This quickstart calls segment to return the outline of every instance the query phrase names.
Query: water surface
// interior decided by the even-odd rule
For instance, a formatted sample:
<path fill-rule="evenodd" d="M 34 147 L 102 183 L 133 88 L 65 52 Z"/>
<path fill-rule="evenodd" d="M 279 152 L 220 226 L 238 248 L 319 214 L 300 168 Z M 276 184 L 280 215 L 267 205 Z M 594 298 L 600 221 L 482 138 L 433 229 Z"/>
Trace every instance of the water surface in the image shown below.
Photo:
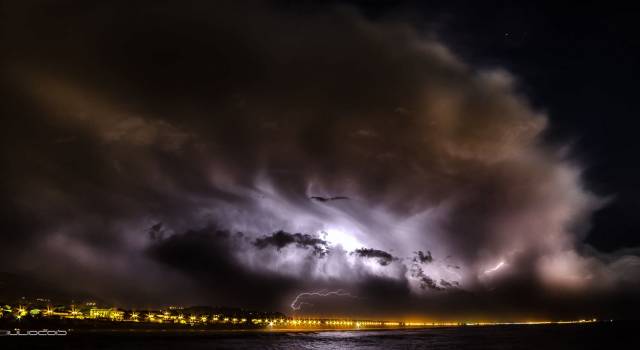
<path fill-rule="evenodd" d="M 401 330 L 298 332 L 203 332 L 199 331 L 189 332 L 150 332 L 138 331 L 134 332 L 110 331 L 72 333 L 66 337 L 46 338 L 24 337 L 20 339 L 0 338 L 0 347 L 27 348 L 34 349 L 45 348 L 130 350 L 137 349 L 177 349 L 181 350 L 198 349 L 357 349 L 362 350 L 385 349 L 534 349 L 538 350 L 567 349 L 634 349 L 638 347 L 634 332 L 640 330 L 637 323 L 606 323 L 571 325 L 522 325 L 442 328 Z"/>

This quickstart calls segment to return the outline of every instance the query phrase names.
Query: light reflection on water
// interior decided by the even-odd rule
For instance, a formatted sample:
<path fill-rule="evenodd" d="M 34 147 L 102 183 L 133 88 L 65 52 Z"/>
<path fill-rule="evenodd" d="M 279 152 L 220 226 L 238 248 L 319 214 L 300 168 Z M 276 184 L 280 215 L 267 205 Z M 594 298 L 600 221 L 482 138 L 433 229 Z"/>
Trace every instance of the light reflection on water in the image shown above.
<path fill-rule="evenodd" d="M 365 350 L 392 349 L 414 350 L 423 349 L 524 349 L 548 350 L 561 349 L 611 349 L 624 348 L 637 342 L 634 333 L 640 328 L 637 323 L 615 323 L 613 324 L 567 325 L 507 326 L 492 326 L 399 330 L 385 330 L 305 332 L 216 332 L 181 333 L 177 332 L 89 333 L 78 333 L 53 341 L 49 339 L 20 339 L 11 343 L 0 340 L 3 349 L 12 347 L 36 349 L 54 348 L 58 345 L 63 348 L 84 349 L 92 349 L 96 348 L 120 350 L 139 349 L 176 349 L 180 350 L 205 349 L 349 349 Z"/>

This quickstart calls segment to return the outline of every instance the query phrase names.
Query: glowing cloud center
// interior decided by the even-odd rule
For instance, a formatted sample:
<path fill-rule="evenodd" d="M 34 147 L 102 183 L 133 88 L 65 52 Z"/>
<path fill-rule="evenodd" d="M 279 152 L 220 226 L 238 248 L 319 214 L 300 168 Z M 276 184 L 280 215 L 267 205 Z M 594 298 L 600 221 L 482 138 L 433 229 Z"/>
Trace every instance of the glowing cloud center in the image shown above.
<path fill-rule="evenodd" d="M 360 241 L 353 236 L 339 229 L 335 229 L 331 228 L 320 232 L 320 236 L 326 241 L 327 241 L 330 246 L 334 247 L 341 246 L 344 250 L 349 251 L 353 251 L 364 246 Z"/>

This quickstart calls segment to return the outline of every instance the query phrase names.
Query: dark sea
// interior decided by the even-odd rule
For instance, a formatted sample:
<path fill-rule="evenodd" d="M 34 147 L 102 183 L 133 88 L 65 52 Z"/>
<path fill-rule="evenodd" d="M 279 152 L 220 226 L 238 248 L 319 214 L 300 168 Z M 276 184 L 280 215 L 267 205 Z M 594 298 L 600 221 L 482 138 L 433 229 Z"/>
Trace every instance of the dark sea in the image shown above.
<path fill-rule="evenodd" d="M 0 337 L 0 349 L 18 348 L 23 349 L 47 349 L 51 348 L 74 349 L 113 349 L 117 350 L 150 349 L 299 349 L 531 349 L 541 350 L 562 349 L 640 349 L 640 328 L 638 323 L 615 322 L 580 325 L 521 325 L 416 329 L 406 330 L 295 332 L 278 331 L 274 332 L 205 332 L 200 331 L 188 332 L 160 331 L 148 332 L 140 331 L 132 332 L 111 331 L 71 333 L 67 336 L 49 337 Z"/>

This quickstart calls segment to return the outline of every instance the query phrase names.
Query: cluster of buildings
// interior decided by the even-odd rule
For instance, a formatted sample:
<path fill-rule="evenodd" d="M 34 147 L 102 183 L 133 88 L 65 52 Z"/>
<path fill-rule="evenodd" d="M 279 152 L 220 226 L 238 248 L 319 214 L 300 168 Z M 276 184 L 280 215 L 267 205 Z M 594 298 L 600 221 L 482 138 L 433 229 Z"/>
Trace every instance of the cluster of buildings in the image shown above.
<path fill-rule="evenodd" d="M 509 324 L 588 323 L 597 322 L 596 318 L 571 321 L 542 321 L 507 323 L 497 323 L 493 322 L 481 323 L 435 322 L 397 322 L 370 320 L 361 320 L 330 318 L 292 318 L 279 313 L 260 312 L 229 308 L 194 307 L 188 308 L 172 306 L 162 310 L 128 310 L 100 307 L 94 302 L 88 302 L 76 304 L 51 306 L 50 299 L 37 299 L 33 301 L 24 300 L 18 305 L 0 304 L 0 321 L 19 322 L 30 320 L 71 320 L 75 322 L 89 321 L 128 322 L 162 325 L 183 325 L 207 327 L 215 327 L 278 328 L 282 329 L 293 328 L 348 328 L 352 329 L 363 328 L 410 327 L 473 326 Z"/>
<path fill-rule="evenodd" d="M 292 318 L 279 313 L 248 311 L 239 309 L 199 307 L 187 308 L 172 306 L 162 310 L 128 310 L 100 307 L 94 302 L 89 302 L 52 306 L 49 299 L 38 299 L 34 301 L 22 300 L 22 304 L 15 305 L 3 304 L 0 309 L 0 319 L 9 320 L 41 320 L 45 319 L 72 320 L 86 320 L 146 323 L 153 324 L 205 326 L 210 325 L 218 325 L 261 328 L 318 327 L 343 327 L 347 328 L 398 326 L 402 324 L 395 322 L 364 320 L 302 318 Z"/>
<path fill-rule="evenodd" d="M 126 311 L 113 308 L 101 308 L 95 307 L 95 303 L 87 305 L 79 306 L 74 304 L 69 306 L 60 305 L 56 306 L 13 305 L 5 304 L 0 308 L 0 319 L 7 319 L 13 318 L 18 320 L 27 319 L 46 318 L 69 319 L 107 319 L 115 321 L 121 321 L 125 320 Z"/>
<path fill-rule="evenodd" d="M 279 313 L 271 313 L 248 311 L 238 309 L 169 307 L 163 310 L 126 310 L 115 308 L 98 307 L 94 301 L 79 304 L 51 306 L 34 304 L 12 306 L 5 303 L 0 310 L 0 319 L 26 320 L 43 319 L 98 320 L 102 321 L 147 323 L 154 324 L 204 326 L 208 325 L 245 326 L 257 328 L 297 328 L 301 327 L 318 328 L 349 328 L 394 327 L 410 325 L 405 323 L 367 320 L 304 318 L 291 318 Z"/>

